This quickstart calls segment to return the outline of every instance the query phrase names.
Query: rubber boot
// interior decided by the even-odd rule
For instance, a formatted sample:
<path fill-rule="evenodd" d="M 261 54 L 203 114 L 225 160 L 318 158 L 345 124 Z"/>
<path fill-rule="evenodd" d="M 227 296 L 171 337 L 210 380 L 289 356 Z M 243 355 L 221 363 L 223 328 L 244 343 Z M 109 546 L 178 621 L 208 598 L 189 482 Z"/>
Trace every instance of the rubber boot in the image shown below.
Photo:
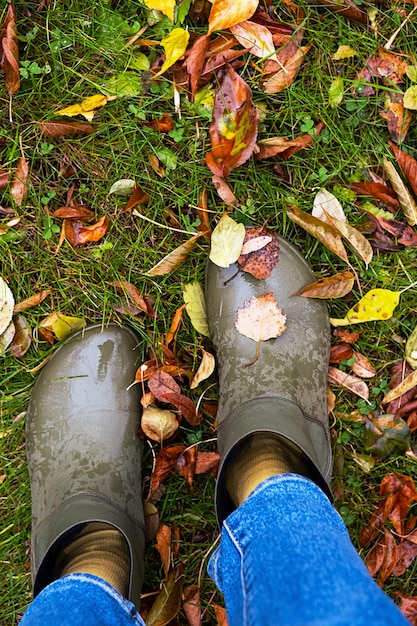
<path fill-rule="evenodd" d="M 141 412 L 139 384 L 127 389 L 135 379 L 138 338 L 134 332 L 124 327 L 109 325 L 108 327 L 92 326 L 74 335 L 54 353 L 40 374 L 32 392 L 27 415 L 27 457 L 30 476 L 32 500 L 32 575 L 35 596 L 47 585 L 60 575 L 55 566 L 60 550 L 89 522 L 105 522 L 118 529 L 126 539 L 130 554 L 129 599 L 138 607 L 143 578 L 144 542 L 144 524 L 141 481 L 142 443 L 137 434 Z"/>
<path fill-rule="evenodd" d="M 297 292 L 316 279 L 306 262 L 293 245 L 279 237 L 279 261 L 268 278 L 259 281 L 248 273 L 240 272 L 233 278 L 238 269 L 236 263 L 223 270 L 209 261 L 206 270 L 206 303 L 211 336 L 217 356 L 219 381 L 218 444 L 221 460 L 216 490 L 216 512 L 220 524 L 235 508 L 225 488 L 225 469 L 236 453 L 237 445 L 254 432 L 269 432 L 281 435 L 297 445 L 311 461 L 311 477 L 332 500 L 329 484 L 332 468 L 326 387 L 330 342 L 330 329 L 326 305 L 322 301 L 296 296 Z M 261 342 L 258 361 L 248 366 L 256 354 L 256 342 L 241 334 L 235 327 L 237 311 L 254 296 L 263 295 L 271 291 L 286 317 L 286 329 L 279 337 Z"/>

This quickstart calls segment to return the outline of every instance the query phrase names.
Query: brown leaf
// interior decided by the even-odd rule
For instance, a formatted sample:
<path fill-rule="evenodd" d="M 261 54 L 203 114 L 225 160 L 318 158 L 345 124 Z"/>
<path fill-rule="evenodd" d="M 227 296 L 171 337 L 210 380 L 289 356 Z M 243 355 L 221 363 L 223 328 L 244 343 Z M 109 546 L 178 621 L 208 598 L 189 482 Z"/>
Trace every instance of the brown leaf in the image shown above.
<path fill-rule="evenodd" d="M 108 284 L 113 286 L 120 292 L 129 296 L 134 303 L 136 305 L 152 319 L 156 319 L 156 314 L 153 308 L 153 299 L 146 295 L 142 296 L 138 288 L 126 281 L 120 280 L 122 281 L 115 281 Z"/>
<path fill-rule="evenodd" d="M 190 385 L 190 389 L 194 389 L 198 387 L 199 384 L 205 380 L 210 377 L 214 370 L 215 366 L 215 360 L 214 356 L 210 353 L 201 348 L 202 354 L 202 360 L 198 369 Z"/>
<path fill-rule="evenodd" d="M 203 234 L 206 238 L 210 240 L 211 236 L 211 228 L 209 219 L 207 197 L 207 190 L 205 187 L 200 194 L 197 211 L 197 216 L 201 223 L 197 226 L 197 230 Z"/>
<path fill-rule="evenodd" d="M 324 213 L 326 217 L 326 221 L 348 242 L 354 251 L 364 262 L 367 268 L 373 256 L 372 247 L 365 237 L 356 229 L 344 221 L 335 217 L 328 212 L 324 210 Z"/>
<path fill-rule="evenodd" d="M 63 206 L 51 213 L 51 216 L 55 218 L 61 218 L 66 219 L 77 220 L 81 222 L 88 222 L 92 220 L 95 216 L 93 211 L 86 206 L 82 205 L 77 205 L 75 206 Z"/>
<path fill-rule="evenodd" d="M 161 524 L 158 529 L 156 536 L 156 540 L 155 547 L 160 555 L 163 566 L 164 572 L 165 577 L 167 577 L 171 562 L 171 530 L 169 526 L 164 524 Z"/>
<path fill-rule="evenodd" d="M 92 125 L 88 123 L 78 122 L 71 122 L 39 122 L 38 125 L 43 136 L 50 138 L 58 138 L 76 135 L 89 135 L 93 133 L 94 129 Z"/>
<path fill-rule="evenodd" d="M 246 228 L 242 251 L 237 261 L 242 270 L 251 274 L 258 279 L 264 279 L 268 277 L 278 262 L 279 252 L 279 247 L 277 235 L 264 227 L 260 228 Z M 245 246 L 248 251 L 248 245 L 266 236 L 269 240 L 260 248 L 245 252 Z"/>
<path fill-rule="evenodd" d="M 11 194 L 13 198 L 16 205 L 21 206 L 24 199 L 26 195 L 28 190 L 29 178 L 29 166 L 24 156 L 22 155 L 19 160 L 19 162 L 14 175 L 11 187 Z"/>
<path fill-rule="evenodd" d="M 164 113 L 160 118 L 156 119 L 151 122 L 145 123 L 145 125 L 150 127 L 157 131 L 161 132 L 166 133 L 170 131 L 174 128 L 174 123 L 171 117 L 168 113 Z"/>
<path fill-rule="evenodd" d="M 343 360 L 349 360 L 353 355 L 353 348 L 347 343 L 338 343 L 330 347 L 329 363 L 338 364 Z"/>
<path fill-rule="evenodd" d="M 323 299 L 336 298 L 340 298 L 346 295 L 352 290 L 354 282 L 354 276 L 350 271 L 338 273 L 330 277 L 320 279 L 309 285 L 295 295 L 299 296 Z"/>
<path fill-rule="evenodd" d="M 360 183 L 350 183 L 345 185 L 356 193 L 360 195 L 368 196 L 381 201 L 390 209 L 395 212 L 397 211 L 400 205 L 395 193 L 393 189 L 384 183 L 374 182 L 362 182 Z"/>
<path fill-rule="evenodd" d="M 209 43 L 209 39 L 207 35 L 202 35 L 197 38 L 186 53 L 186 59 L 184 64 L 190 77 L 191 95 L 193 101 L 197 90 L 200 77 L 205 63 L 206 55 Z"/>
<path fill-rule="evenodd" d="M 162 483 L 169 475 L 173 469 L 179 456 L 185 451 L 185 445 L 177 445 L 163 448 L 159 451 L 152 474 L 150 484 L 149 494 L 147 499 L 149 500 Z"/>
<path fill-rule="evenodd" d="M 230 0 L 213 0 L 212 6 L 209 17 L 209 23 L 208 36 L 215 30 L 225 30 L 234 25 L 249 19 L 255 12 L 258 6 L 259 0 L 248 0 L 245 2 L 230 2 Z"/>
<path fill-rule="evenodd" d="M 18 315 L 13 318 L 15 329 L 15 333 L 12 341 L 9 347 L 10 351 L 13 356 L 17 358 L 21 358 L 25 355 L 29 348 L 31 344 L 32 340 L 32 336 L 31 329 L 28 323 L 22 315 Z"/>
<path fill-rule="evenodd" d="M 417 555 L 417 544 L 414 543 L 407 540 L 403 540 L 398 546 L 398 550 L 397 561 L 395 566 L 392 572 L 392 575 L 397 576 L 402 576 L 408 568 L 412 563 Z"/>
<path fill-rule="evenodd" d="M 52 289 L 47 289 L 37 293 L 14 305 L 14 314 L 16 314 L 29 310 L 34 307 L 38 306 L 40 304 L 52 293 Z"/>
<path fill-rule="evenodd" d="M 248 160 L 252 154 L 256 140 L 259 116 L 259 110 L 252 103 L 252 94 L 250 88 L 244 80 L 229 65 L 222 74 L 220 87 L 216 90 L 216 94 L 212 122 L 210 126 L 210 133 L 212 150 L 206 154 L 206 162 L 213 174 L 225 178 L 234 169 Z M 241 3 L 235 3 L 237 7 Z"/>
<path fill-rule="evenodd" d="M 408 596 L 404 595 L 397 591 L 395 593 L 400 599 L 400 610 L 406 619 L 410 622 L 411 626 L 417 626 L 417 596 Z"/>
<path fill-rule="evenodd" d="M 173 377 L 168 374 L 164 372 L 158 371 L 148 380 L 148 386 L 150 390 L 159 401 L 164 402 L 170 402 L 166 399 L 167 395 L 180 394 L 181 392 L 180 386 L 177 384 Z"/>
<path fill-rule="evenodd" d="M 212 180 L 214 186 L 218 194 L 223 201 L 229 206 L 235 206 L 239 204 L 239 203 L 231 188 L 225 180 L 219 176 L 213 175 Z"/>
<path fill-rule="evenodd" d="M 186 259 L 190 252 L 194 249 L 196 244 L 202 233 L 198 233 L 192 237 L 187 241 L 176 248 L 164 257 L 153 267 L 144 274 L 147 276 L 152 277 L 165 275 L 171 273 L 181 265 Z"/>
<path fill-rule="evenodd" d="M 180 608 L 183 583 L 183 567 L 180 565 L 169 572 L 168 577 L 154 603 L 146 619 L 147 626 L 165 626 L 173 620 L 177 614 Z"/>
<path fill-rule="evenodd" d="M 193 401 L 185 395 L 176 393 L 167 393 L 165 402 L 171 403 L 173 405 L 180 411 L 189 424 L 193 426 L 198 425 L 201 421 L 201 417 L 198 415 L 196 407 Z"/>
<path fill-rule="evenodd" d="M 5 189 L 7 186 L 10 178 L 10 174 L 4 170 L 0 167 L 0 190 Z"/>
<path fill-rule="evenodd" d="M 315 126 L 315 132 L 311 134 L 307 133 L 296 138 L 292 139 L 279 136 L 259 141 L 255 147 L 254 153 L 256 154 L 256 159 L 260 160 L 276 156 L 282 159 L 286 159 L 296 152 L 312 145 L 315 137 L 324 129 L 324 123 L 321 122 Z"/>
<path fill-rule="evenodd" d="M 183 608 L 187 618 L 189 626 L 201 626 L 201 612 L 200 601 L 199 586 L 194 584 L 195 585 L 190 585 L 184 589 L 184 597 Z"/>
<path fill-rule="evenodd" d="M 416 387 L 417 383 L 417 370 L 407 376 L 401 383 L 387 393 L 382 400 L 382 403 L 385 404 L 390 402 L 402 396 L 407 392 L 412 390 Z"/>
<path fill-rule="evenodd" d="M 417 495 L 414 482 L 410 476 L 394 473 L 385 475 L 381 482 L 380 489 L 380 495 L 383 502 L 385 519 L 389 517 L 397 533 L 401 536 L 406 535 L 404 524 L 409 507 L 412 502 L 417 500 Z"/>
<path fill-rule="evenodd" d="M 360 397 L 366 400 L 369 398 L 369 390 L 367 385 L 363 381 L 356 377 L 348 374 L 338 369 L 329 366 L 328 375 L 328 382 L 337 386 L 342 387 L 354 393 Z"/>
<path fill-rule="evenodd" d="M 86 226 L 81 222 L 67 219 L 64 222 L 65 236 L 66 238 L 72 246 L 76 247 L 84 245 L 88 243 L 95 243 L 105 236 L 109 225 L 109 220 L 107 216 L 104 216 L 99 219 L 97 223 Z"/>
<path fill-rule="evenodd" d="M 178 459 L 176 465 L 176 469 L 180 475 L 182 475 L 187 482 L 189 486 L 191 491 L 193 490 L 193 482 L 195 473 L 197 458 L 197 449 L 196 445 L 186 449 L 182 455 Z"/>
<path fill-rule="evenodd" d="M 348 257 L 340 236 L 336 230 L 326 223 L 301 210 L 294 206 L 292 210 L 288 210 L 287 214 L 289 218 L 303 228 L 327 247 L 331 251 L 347 263 L 348 263 Z"/>
<path fill-rule="evenodd" d="M 380 47 L 377 55 L 372 56 L 368 58 L 364 69 L 358 73 L 356 80 L 364 80 L 370 84 L 372 77 L 381 80 L 386 85 L 399 84 L 402 82 L 408 63 L 401 55 L 396 55 Z M 367 85 L 363 88 L 362 95 L 367 96 L 374 94 L 375 90 L 371 85 Z"/>
<path fill-rule="evenodd" d="M 358 340 L 360 336 L 360 332 L 354 331 L 353 332 L 346 329 L 335 329 L 333 332 L 334 336 L 339 337 L 339 339 L 350 344 L 354 344 Z"/>
<path fill-rule="evenodd" d="M 6 77 L 5 81 L 5 85 L 10 97 L 19 89 L 20 85 L 19 56 L 15 10 L 13 4 L 9 2 L 6 18 L 0 28 L 0 65 Z"/>
<path fill-rule="evenodd" d="M 149 195 L 142 191 L 139 186 L 135 184 L 133 191 L 126 205 L 123 210 L 126 212 L 131 210 L 138 205 L 146 203 L 149 199 Z"/>
<path fill-rule="evenodd" d="M 388 131 L 391 137 L 395 142 L 400 143 L 404 141 L 412 119 L 411 111 L 404 108 L 403 102 L 404 94 L 390 93 L 386 96 L 385 105 L 385 110 L 379 114 L 388 121 Z"/>
<path fill-rule="evenodd" d="M 388 529 L 384 529 L 384 537 L 383 541 L 384 551 L 384 556 L 382 564 L 379 573 L 378 579 L 380 584 L 384 583 L 387 578 L 391 575 L 394 569 L 398 559 L 398 550 L 396 541 L 393 535 Z"/>
<path fill-rule="evenodd" d="M 375 576 L 382 566 L 384 560 L 385 552 L 385 546 L 383 542 L 377 542 L 367 554 L 365 559 L 365 563 L 371 576 Z"/>
<path fill-rule="evenodd" d="M 417 161 L 410 155 L 402 150 L 391 141 L 388 141 L 388 144 L 392 151 L 400 168 L 412 190 L 417 196 Z"/>
<path fill-rule="evenodd" d="M 353 356 L 355 357 L 355 361 L 350 367 L 353 372 L 358 376 L 362 378 L 371 378 L 375 376 L 376 370 L 365 356 L 357 351 L 353 351 Z"/>
<path fill-rule="evenodd" d="M 383 167 L 395 191 L 407 221 L 412 226 L 417 224 L 417 204 L 407 187 L 403 182 L 395 167 L 388 159 L 384 158 L 383 161 Z"/>
<path fill-rule="evenodd" d="M 326 7 L 337 14 L 339 14 L 349 20 L 352 20 L 362 24 L 367 24 L 368 20 L 368 17 L 366 12 L 354 2 L 351 0 L 343 0 L 340 2 L 336 2 L 333 0 L 318 0 L 318 3 Z"/>
<path fill-rule="evenodd" d="M 397 238 L 398 242 L 405 246 L 413 247 L 417 247 L 417 234 L 415 230 L 401 221 L 388 219 L 376 216 L 376 220 L 377 219 L 380 226 L 389 232 Z"/>
<path fill-rule="evenodd" d="M 197 457 L 197 461 L 195 471 L 196 474 L 204 473 L 210 470 L 217 470 L 220 462 L 220 457 L 219 453 L 215 452 L 198 452 Z"/>
<path fill-rule="evenodd" d="M 264 91 L 269 94 L 274 94 L 282 91 L 289 87 L 297 74 L 306 54 L 310 50 L 311 46 L 307 46 L 297 47 L 292 41 L 287 44 L 287 46 L 292 46 L 292 53 L 289 59 L 283 60 L 280 53 L 278 53 L 279 67 L 278 71 L 266 80 L 263 84 Z"/>

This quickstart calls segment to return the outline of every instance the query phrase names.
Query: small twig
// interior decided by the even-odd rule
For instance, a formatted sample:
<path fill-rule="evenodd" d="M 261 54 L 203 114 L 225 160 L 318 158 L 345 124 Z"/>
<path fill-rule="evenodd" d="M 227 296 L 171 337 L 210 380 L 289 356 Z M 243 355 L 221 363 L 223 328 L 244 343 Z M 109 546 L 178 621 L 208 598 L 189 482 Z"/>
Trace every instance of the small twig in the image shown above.
<path fill-rule="evenodd" d="M 134 209 L 132 213 L 136 216 L 157 226 L 163 228 L 167 229 L 171 231 L 177 232 L 194 236 L 199 234 L 201 233 L 187 231 L 168 226 L 155 221 L 147 217 L 140 213 L 135 209 Z"/>
<path fill-rule="evenodd" d="M 137 33 L 131 37 L 125 45 L 126 46 L 123 46 L 121 50 L 123 50 L 127 48 L 129 46 L 136 42 L 147 29 L 148 27 L 148 25 L 141 27 Z"/>
<path fill-rule="evenodd" d="M 384 50 L 385 49 L 389 51 L 395 39 L 399 33 L 405 25 L 410 19 L 413 14 L 417 9 L 416 5 L 411 12 L 409 14 L 403 21 L 399 27 L 393 34 L 388 41 L 384 46 Z"/>

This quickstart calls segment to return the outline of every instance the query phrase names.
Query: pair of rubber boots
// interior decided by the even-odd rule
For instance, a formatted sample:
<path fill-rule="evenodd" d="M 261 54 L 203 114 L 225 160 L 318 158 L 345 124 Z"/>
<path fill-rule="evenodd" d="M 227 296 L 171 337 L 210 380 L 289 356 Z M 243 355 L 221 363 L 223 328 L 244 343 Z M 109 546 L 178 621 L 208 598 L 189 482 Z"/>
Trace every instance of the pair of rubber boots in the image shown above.
<path fill-rule="evenodd" d="M 129 599 L 138 606 L 143 578 L 144 541 L 141 477 L 142 443 L 136 434 L 140 424 L 140 385 L 131 386 L 138 364 L 137 348 L 139 339 L 132 330 L 112 324 L 106 327 L 93 326 L 73 336 L 55 352 L 39 376 L 32 393 L 27 416 L 27 454 L 31 484 L 33 517 L 32 540 L 32 567 L 35 596 L 59 575 L 54 566 L 62 549 L 85 523 L 94 521 L 105 522 L 118 529 L 125 537 L 130 553 Z M 321 302 L 293 295 L 315 279 L 306 262 L 289 242 L 279 239 L 279 262 L 268 279 L 258 280 L 243 272 L 227 282 L 236 272 L 236 265 L 223 270 L 209 262 L 206 275 L 206 298 L 209 325 L 218 362 L 219 387 L 218 442 L 221 460 L 216 493 L 216 507 L 219 524 L 235 508 L 225 487 L 225 469 L 236 454 L 238 444 L 252 433 L 265 432 L 275 433 L 294 443 L 309 460 L 312 479 L 330 496 L 331 452 L 327 413 L 326 384 L 329 344 L 329 324 L 325 305 Z M 249 367 L 257 345 L 235 329 L 237 310 L 254 295 L 262 295 L 271 291 L 287 317 L 287 328 L 281 336 L 261 343 L 259 359 Z"/>

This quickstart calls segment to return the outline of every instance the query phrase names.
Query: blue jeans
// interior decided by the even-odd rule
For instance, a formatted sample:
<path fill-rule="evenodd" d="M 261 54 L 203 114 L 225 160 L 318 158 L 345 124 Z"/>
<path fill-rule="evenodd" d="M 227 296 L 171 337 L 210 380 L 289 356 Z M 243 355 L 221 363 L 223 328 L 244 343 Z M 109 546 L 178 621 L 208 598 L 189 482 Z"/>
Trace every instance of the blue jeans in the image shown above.
<path fill-rule="evenodd" d="M 224 595 L 230 626 L 397 626 L 409 624 L 396 606 L 380 589 L 371 577 L 351 542 L 342 520 L 321 490 L 309 480 L 293 474 L 286 474 L 270 478 L 259 485 L 242 505 L 227 518 L 223 525 L 221 543 L 210 562 L 209 572 Z M 20 626 L 49 626 L 55 622 L 63 626 L 131 626 L 144 624 L 135 607 L 106 582 L 99 578 L 86 574 L 73 574 L 53 582 L 36 597 L 25 613 Z"/>

